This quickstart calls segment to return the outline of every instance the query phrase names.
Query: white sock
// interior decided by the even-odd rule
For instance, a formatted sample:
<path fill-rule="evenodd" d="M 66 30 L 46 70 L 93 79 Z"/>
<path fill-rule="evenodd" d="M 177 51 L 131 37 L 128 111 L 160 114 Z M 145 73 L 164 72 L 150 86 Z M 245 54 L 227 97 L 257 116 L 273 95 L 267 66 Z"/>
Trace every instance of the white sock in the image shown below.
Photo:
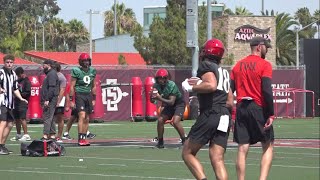
<path fill-rule="evenodd" d="M 63 136 L 64 134 L 65 136 L 69 134 L 68 132 L 64 132 Z"/>
<path fill-rule="evenodd" d="M 87 131 L 87 135 L 91 134 L 90 133 L 90 131 Z"/>

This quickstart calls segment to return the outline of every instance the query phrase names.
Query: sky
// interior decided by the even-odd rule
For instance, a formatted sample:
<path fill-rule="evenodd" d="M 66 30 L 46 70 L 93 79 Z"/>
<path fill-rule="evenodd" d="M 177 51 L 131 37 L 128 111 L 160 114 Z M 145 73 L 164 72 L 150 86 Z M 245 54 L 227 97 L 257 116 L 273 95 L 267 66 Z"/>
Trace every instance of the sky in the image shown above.
<path fill-rule="evenodd" d="M 89 14 L 86 13 L 91 9 L 95 11 L 99 11 L 101 14 L 92 14 L 92 38 L 94 39 L 103 37 L 104 20 L 103 16 L 103 12 L 110 10 L 113 4 L 114 4 L 114 0 L 57 0 L 58 5 L 61 9 L 57 17 L 64 19 L 65 23 L 72 19 L 76 19 L 82 21 L 89 30 Z M 285 12 L 294 15 L 298 8 L 307 7 L 310 11 L 313 14 L 316 9 L 320 9 L 320 0 L 264 0 L 264 9 L 269 11 L 273 9 L 277 12 Z M 127 8 L 131 8 L 136 15 L 137 20 L 141 25 L 143 22 L 143 8 L 149 6 L 165 6 L 167 1 L 165 0 L 117 0 L 118 3 L 124 3 Z M 220 3 L 224 3 L 227 8 L 233 9 L 234 11 L 235 7 L 242 6 L 247 8 L 251 12 L 257 15 L 261 14 L 260 12 L 262 8 L 262 0 L 216 0 Z M 199 2 L 203 1 L 207 2 L 207 0 L 199 0 Z"/>

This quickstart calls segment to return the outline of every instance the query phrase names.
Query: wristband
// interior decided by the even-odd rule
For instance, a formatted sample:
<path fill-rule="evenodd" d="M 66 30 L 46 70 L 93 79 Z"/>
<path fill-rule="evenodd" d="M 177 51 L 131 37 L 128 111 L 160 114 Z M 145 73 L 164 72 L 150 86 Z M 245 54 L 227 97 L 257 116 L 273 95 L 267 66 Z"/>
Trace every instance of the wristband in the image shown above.
<path fill-rule="evenodd" d="M 70 101 L 73 101 L 73 96 L 69 96 Z"/>
<path fill-rule="evenodd" d="M 202 80 L 200 80 L 195 84 L 198 85 L 202 83 Z"/>
<path fill-rule="evenodd" d="M 96 100 L 96 95 L 94 95 L 96 94 L 92 95 L 93 100 Z"/>

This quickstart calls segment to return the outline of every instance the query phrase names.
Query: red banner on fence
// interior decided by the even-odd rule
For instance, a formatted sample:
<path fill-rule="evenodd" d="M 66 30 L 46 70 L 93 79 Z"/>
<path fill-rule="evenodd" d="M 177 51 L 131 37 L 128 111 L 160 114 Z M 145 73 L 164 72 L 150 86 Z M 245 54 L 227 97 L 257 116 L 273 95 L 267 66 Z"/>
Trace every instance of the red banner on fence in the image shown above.
<path fill-rule="evenodd" d="M 132 77 L 140 77 L 143 83 L 148 76 L 154 76 L 156 69 L 108 69 L 99 69 L 98 67 L 97 72 L 100 76 L 102 85 L 109 84 L 119 84 L 119 86 L 113 87 L 102 87 L 102 100 L 104 108 L 104 115 L 103 119 L 106 121 L 122 121 L 131 119 L 131 92 L 132 92 L 130 83 Z M 304 89 L 304 70 L 274 70 L 273 73 L 272 88 L 282 89 L 291 88 Z M 287 108 L 286 104 L 288 103 L 289 111 L 289 115 L 292 115 L 294 108 L 295 110 L 296 116 L 303 116 L 305 104 L 302 92 L 301 94 L 296 94 L 295 107 L 293 107 L 293 97 L 292 93 L 280 92 L 275 92 L 273 96 L 276 96 L 277 112 L 278 116 L 283 116 L 287 115 Z M 169 70 L 170 75 L 172 80 L 176 82 L 179 87 L 183 80 L 191 76 L 191 69 L 186 70 Z M 26 70 L 27 75 L 38 75 L 42 73 L 38 70 Z M 64 75 L 71 72 L 68 70 L 64 70 Z M 145 101 L 145 97 L 143 94 L 143 102 Z M 189 100 L 185 94 L 185 96 L 187 101 Z"/>

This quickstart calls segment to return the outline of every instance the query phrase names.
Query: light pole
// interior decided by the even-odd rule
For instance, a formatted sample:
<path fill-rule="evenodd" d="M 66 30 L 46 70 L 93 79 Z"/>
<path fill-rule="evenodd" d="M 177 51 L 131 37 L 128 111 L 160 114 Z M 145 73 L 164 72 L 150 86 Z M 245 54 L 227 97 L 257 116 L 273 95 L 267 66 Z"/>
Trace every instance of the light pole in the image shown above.
<path fill-rule="evenodd" d="M 35 25 L 34 38 L 34 50 L 37 51 L 37 31 L 36 33 L 37 29 L 37 21 L 35 21 Z"/>
<path fill-rule="evenodd" d="M 117 0 L 114 0 L 114 36 L 117 35 L 117 5 L 116 7 L 117 3 Z"/>
<path fill-rule="evenodd" d="M 93 11 L 91 8 L 88 12 L 87 10 L 87 14 L 89 14 L 89 38 L 90 48 L 90 52 L 89 52 L 91 59 L 92 57 L 92 14 L 98 14 L 101 12 L 97 11 Z"/>
<path fill-rule="evenodd" d="M 207 40 L 211 39 L 212 37 L 212 19 L 211 4 L 211 0 L 207 0 Z"/>
<path fill-rule="evenodd" d="M 300 63 L 299 60 L 299 32 L 310 26 L 319 21 L 320 20 L 317 20 L 305 26 L 300 29 L 297 27 L 296 28 L 296 67 L 298 68 Z"/>
<path fill-rule="evenodd" d="M 43 47 L 43 53 L 45 50 L 45 26 L 43 22 L 42 27 L 42 33 Z"/>

